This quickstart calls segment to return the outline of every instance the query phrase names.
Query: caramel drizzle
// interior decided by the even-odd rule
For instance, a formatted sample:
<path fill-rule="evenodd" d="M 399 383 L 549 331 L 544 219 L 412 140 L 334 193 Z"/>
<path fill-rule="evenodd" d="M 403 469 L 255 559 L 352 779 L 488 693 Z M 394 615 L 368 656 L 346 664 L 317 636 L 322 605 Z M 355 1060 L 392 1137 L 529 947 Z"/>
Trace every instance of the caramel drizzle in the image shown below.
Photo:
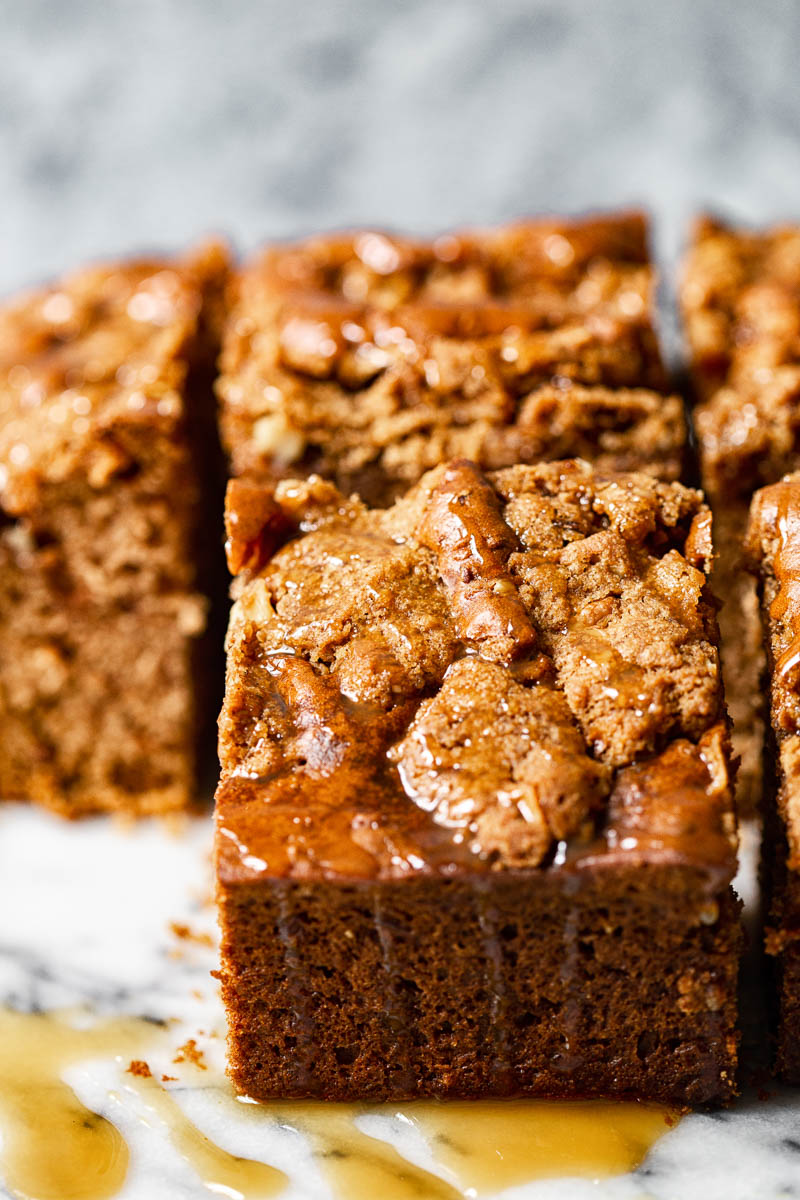
<path fill-rule="evenodd" d="M 774 561 L 774 574 L 780 588 L 770 607 L 772 621 L 781 622 L 791 635 L 790 643 L 780 656 L 776 664 L 776 672 L 782 683 L 787 686 L 793 684 L 800 661 L 800 488 L 791 484 L 777 485 L 775 524 L 779 539 Z"/>
<path fill-rule="evenodd" d="M 441 483 L 433 493 L 421 532 L 422 539 L 437 556 L 440 575 L 448 593 L 461 638 L 467 643 L 497 643 L 501 660 L 536 651 L 537 636 L 529 615 L 506 568 L 509 554 L 519 548 L 514 534 L 501 515 L 497 496 L 476 467 L 467 461 L 456 461 L 446 471 Z"/>
<path fill-rule="evenodd" d="M 107 1019 L 86 1029 L 78 1029 L 54 1013 L 20 1013 L 0 1008 L 0 1174 L 11 1195 L 26 1200 L 111 1200 L 123 1188 L 128 1172 L 130 1149 L 115 1123 L 85 1107 L 61 1076 L 65 1069 L 81 1061 L 102 1058 L 124 1064 L 133 1055 L 166 1049 L 164 1027 L 140 1018 Z M 124 1088 L 107 1096 L 115 1114 L 130 1113 L 124 1097 L 137 1094 L 146 1111 L 145 1123 L 165 1126 L 173 1146 L 195 1172 L 202 1192 L 227 1195 L 233 1200 L 266 1200 L 283 1192 L 289 1180 L 281 1170 L 265 1163 L 236 1156 L 215 1145 L 186 1117 L 172 1095 L 151 1076 L 147 1064 L 137 1058 L 137 1073 L 126 1072 Z"/>

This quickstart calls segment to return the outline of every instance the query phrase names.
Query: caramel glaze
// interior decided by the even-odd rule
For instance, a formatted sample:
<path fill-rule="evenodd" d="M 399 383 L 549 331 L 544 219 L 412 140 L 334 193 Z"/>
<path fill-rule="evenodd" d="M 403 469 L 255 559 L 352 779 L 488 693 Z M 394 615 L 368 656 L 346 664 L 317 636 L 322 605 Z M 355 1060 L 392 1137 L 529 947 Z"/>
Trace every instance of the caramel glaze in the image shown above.
<path fill-rule="evenodd" d="M 396 351 L 400 342 L 423 351 L 437 338 L 480 339 L 499 350 L 506 343 L 525 335 L 527 348 L 533 352 L 530 370 L 514 377 L 509 369 L 506 373 L 514 391 L 525 391 L 536 379 L 546 383 L 556 362 L 567 376 L 579 369 L 569 357 L 592 351 L 604 357 L 624 344 L 630 348 L 631 360 L 638 365 L 645 354 L 656 357 L 655 347 L 640 348 L 641 336 L 635 324 L 630 330 L 615 322 L 613 341 L 601 320 L 587 318 L 582 327 L 559 328 L 553 314 L 519 303 L 491 300 L 475 305 L 427 301 L 402 304 L 388 312 L 312 293 L 290 294 L 282 299 L 277 323 L 282 365 L 314 379 L 334 378 L 344 387 L 356 390 L 372 379 Z M 649 381 L 660 384 L 663 378 L 659 362 L 643 363 Z M 629 369 L 623 380 L 632 386 L 636 383 L 635 371 Z"/>
<path fill-rule="evenodd" d="M 161 1125 L 167 1129 L 172 1145 L 197 1175 L 210 1193 L 230 1197 L 234 1200 L 262 1200 L 282 1194 L 288 1182 L 284 1172 L 266 1163 L 235 1156 L 214 1143 L 186 1118 L 176 1100 L 155 1079 L 129 1076 L 125 1091 L 135 1093 L 144 1106 L 144 1123 Z M 125 1095 L 118 1093 L 111 1098 L 119 1108 L 125 1105 Z"/>
<path fill-rule="evenodd" d="M 776 665 L 777 672 L 786 684 L 796 680 L 798 667 L 800 663 L 800 486 L 787 484 L 782 486 L 777 499 L 776 523 L 779 540 L 774 562 L 775 576 L 780 588 L 770 608 L 770 615 L 773 620 L 783 622 L 791 632 L 791 641 L 780 657 Z"/>
<path fill-rule="evenodd" d="M 273 714 L 270 738 L 279 749 L 281 767 L 267 775 L 236 766 L 224 770 L 217 798 L 217 855 L 221 882 L 234 884 L 266 875 L 278 879 L 388 880 L 423 874 L 484 874 L 504 864 L 471 853 L 466 840 L 437 824 L 427 807 L 408 794 L 386 752 L 407 729 L 425 694 L 400 695 L 388 708 L 352 701 L 340 691 L 335 670 L 320 670 L 299 653 L 261 650 L 255 636 L 244 666 L 245 702 L 254 708 L 253 724 L 267 708 Z M 695 866 L 711 892 L 733 877 L 735 845 L 726 760 L 727 738 L 720 711 L 698 742 L 677 738 L 662 752 L 616 771 L 604 820 L 557 835 L 570 840 L 570 854 L 531 865 L 563 874 L 644 860 Z M 499 510 L 496 492 L 473 465 L 459 460 L 432 474 L 418 527 L 418 539 L 434 553 L 458 638 L 454 655 L 473 655 L 504 664 L 523 682 L 540 684 L 552 670 L 552 661 L 538 650 L 537 635 L 507 563 L 518 547 L 517 537 Z M 664 544 L 683 547 L 697 594 L 676 587 L 665 596 L 673 615 L 692 635 L 713 640 L 713 619 L 700 568 L 707 565 L 710 549 L 709 518 L 693 492 L 679 501 L 687 507 L 676 525 L 652 529 L 653 511 L 634 506 L 619 518 L 644 530 L 663 554 Z M 595 629 L 584 630 L 580 653 L 596 662 L 612 687 L 612 704 L 630 711 L 647 708 L 637 668 L 630 668 Z M 579 463 L 567 462 L 544 486 L 558 487 L 558 479 L 578 482 L 582 511 L 591 511 L 592 488 L 604 482 Z M 245 516 L 229 547 L 235 561 L 245 561 L 258 534 L 249 496 Z M 628 477 L 619 476 L 602 496 L 603 521 L 616 521 L 615 505 L 628 503 Z M 593 516 L 598 538 L 619 537 Z M 296 526 L 314 527 L 314 518 L 291 513 Z M 266 506 L 267 538 L 275 527 L 273 508 Z M 556 525 L 548 537 L 561 537 Z"/>
<path fill-rule="evenodd" d="M 217 814 L 217 860 L 221 879 L 226 883 L 246 882 L 265 875 L 278 879 L 336 879 L 349 882 L 366 882 L 432 875 L 451 877 L 462 875 L 489 876 L 494 864 L 471 853 L 465 844 L 454 841 L 452 831 L 437 825 L 422 808 L 407 803 L 392 780 L 380 779 L 369 751 L 370 721 L 361 719 L 356 743 L 349 743 L 348 764 L 338 768 L 342 792 L 336 802 L 320 788 L 309 797 L 301 777 L 285 776 L 270 782 L 269 822 L 255 822 L 253 808 L 263 794 L 263 782 L 231 778 L 221 785 Z M 683 739 L 671 745 L 660 757 L 620 772 L 609 801 L 608 818 L 599 831 L 571 841 L 568 854 L 538 869 L 572 889 L 584 873 L 646 863 L 695 867 L 701 884 L 711 896 L 731 880 L 735 858 L 735 836 L 725 764 L 728 730 L 721 724 L 708 732 L 697 746 Z M 345 781 L 354 786 L 348 797 Z"/>
<path fill-rule="evenodd" d="M 60 1077 L 65 1067 L 78 1060 L 105 1054 L 134 1052 L 150 1042 L 154 1027 L 137 1028 L 135 1023 L 120 1022 L 115 1029 L 107 1023 L 88 1034 L 65 1026 L 42 1014 L 24 1014 L 5 1011 L 0 1013 L 0 1132 L 2 1136 L 0 1176 L 12 1195 L 29 1200 L 104 1200 L 117 1194 L 125 1181 L 130 1153 L 122 1136 L 112 1123 L 86 1108 Z"/>
<path fill-rule="evenodd" d="M 540 1179 L 564 1177 L 606 1178 L 637 1169 L 651 1147 L 679 1118 L 673 1110 L 634 1102 L 572 1101 L 490 1101 L 456 1102 L 416 1101 L 399 1107 L 390 1105 L 370 1106 L 318 1102 L 248 1106 L 255 1122 L 270 1114 L 309 1138 L 337 1200 L 455 1200 L 463 1196 L 484 1197 Z M 374 1116 L 390 1117 L 420 1134 L 429 1146 L 437 1170 L 446 1174 L 452 1183 L 407 1161 L 391 1146 L 364 1132 L 355 1121 Z"/>
<path fill-rule="evenodd" d="M 454 1175 L 462 1194 L 485 1196 L 538 1179 L 577 1176 L 601 1178 L 633 1170 L 642 1162 L 648 1150 L 677 1119 L 676 1114 L 660 1107 L 633 1103 L 520 1101 L 486 1102 L 423 1103 L 407 1106 L 403 1114 L 431 1141 L 437 1161 Z"/>
<path fill-rule="evenodd" d="M 389 311 L 364 304 L 355 304 L 320 291 L 290 291 L 283 295 L 279 320 L 279 336 L 283 361 L 307 373 L 318 359 L 317 377 L 329 375 L 335 363 L 341 381 L 346 383 L 353 370 L 347 357 L 354 344 L 382 347 L 396 340 L 399 332 L 419 343 L 426 343 L 433 337 L 497 337 L 511 330 L 533 332 L 548 327 L 543 315 L 529 305 L 503 299 L 481 300 L 480 305 L 426 301 L 401 304 Z"/>
<path fill-rule="evenodd" d="M 527 315 L 543 284 L 566 290 L 573 289 L 592 261 L 604 260 L 634 269 L 648 266 L 647 224 L 643 214 L 631 212 L 574 221 L 527 221 L 516 226 L 448 235 L 430 242 L 374 232 L 312 238 L 300 244 L 267 249 L 261 257 L 261 269 L 274 291 L 292 298 L 311 296 L 333 309 L 348 306 L 353 314 L 365 303 L 393 310 L 405 301 L 427 302 L 443 268 L 453 276 L 460 271 L 480 270 L 483 283 L 481 306 L 490 298 L 499 306 L 522 298 Z M 347 286 L 346 272 L 354 265 L 359 265 L 367 285 L 357 298 Z"/>
<path fill-rule="evenodd" d="M 234 1119 L 268 1127 L 292 1128 L 305 1137 L 336 1200 L 455 1200 L 464 1195 L 483 1196 L 536 1179 L 563 1176 L 606 1177 L 636 1169 L 654 1142 L 678 1119 L 666 1108 L 629 1102 L 416 1102 L 401 1107 L 314 1103 L 243 1104 L 235 1099 L 226 1080 L 203 1075 L 202 1085 L 214 1088 Z M 122 1190 L 128 1170 L 129 1149 L 115 1125 L 84 1107 L 60 1077 L 66 1066 L 83 1060 L 108 1058 L 123 1063 L 135 1054 L 152 1051 L 165 1041 L 164 1030 L 147 1021 L 125 1018 L 78 1029 L 56 1014 L 26 1014 L 0 1010 L 0 1175 L 12 1195 L 29 1200 L 109 1200 Z M 198 1174 L 206 1191 L 240 1200 L 263 1200 L 284 1193 L 288 1178 L 272 1165 L 236 1157 L 216 1146 L 188 1121 L 175 1101 L 140 1062 L 137 1074 L 126 1073 L 124 1086 L 107 1097 L 111 1113 L 128 1109 L 128 1096 L 135 1094 L 148 1122 L 167 1126 L 172 1144 Z M 381 1138 L 364 1131 L 359 1122 L 378 1116 L 417 1130 L 429 1147 L 437 1173 L 416 1166 Z"/>
<path fill-rule="evenodd" d="M 440 486 L 434 492 L 422 526 L 422 539 L 437 556 L 440 573 L 449 595 L 462 640 L 489 651 L 489 657 L 499 656 L 501 661 L 530 655 L 536 646 L 536 633 L 506 566 L 510 554 L 519 549 L 519 542 L 500 514 L 497 497 L 476 467 L 466 462 L 449 466 Z"/>
<path fill-rule="evenodd" d="M 398 345 L 412 343 L 419 352 L 435 338 L 497 339 L 533 335 L 534 359 L 554 353 L 568 375 L 577 351 L 591 347 L 599 356 L 627 341 L 631 352 L 629 385 L 641 384 L 640 370 L 660 389 L 667 383 L 651 326 L 649 295 L 651 285 L 646 222 L 638 212 L 615 216 L 571 222 L 527 222 L 504 229 L 459 233 L 424 242 L 373 231 L 312 239 L 297 245 L 271 247 L 244 271 L 238 285 L 240 293 L 253 293 L 270 310 L 281 365 L 313 379 L 336 378 L 343 387 L 358 388 L 377 374 Z M 541 383 L 547 380 L 555 364 L 541 362 Z M 554 343 L 546 338 L 538 345 L 535 334 L 559 331 Z M 619 298 L 641 297 L 633 312 Z"/>
<path fill-rule="evenodd" d="M 753 503 L 746 545 L 748 557 L 755 570 L 767 577 L 772 574 L 778 589 L 769 606 L 769 617 L 783 632 L 779 645 L 783 646 L 774 663 L 774 672 L 772 705 L 779 727 L 788 731 L 797 728 L 797 706 L 796 693 L 800 678 L 800 479 L 790 477 L 757 493 Z"/>
<path fill-rule="evenodd" d="M 234 575 L 246 570 L 256 572 L 266 563 L 273 552 L 292 532 L 293 528 L 284 511 L 267 490 L 256 483 L 242 479 L 231 479 L 227 485 L 226 508 L 226 554 L 230 571 Z"/>

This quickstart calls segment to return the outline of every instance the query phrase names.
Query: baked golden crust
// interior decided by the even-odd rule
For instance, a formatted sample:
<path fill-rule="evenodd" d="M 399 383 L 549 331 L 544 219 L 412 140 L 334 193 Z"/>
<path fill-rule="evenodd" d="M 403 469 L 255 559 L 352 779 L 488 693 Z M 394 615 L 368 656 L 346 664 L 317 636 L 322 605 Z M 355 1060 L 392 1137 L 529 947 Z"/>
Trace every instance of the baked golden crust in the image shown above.
<path fill-rule="evenodd" d="M 797 466 L 800 419 L 800 227 L 780 226 L 758 233 L 735 228 L 707 217 L 698 222 L 687 258 L 681 297 L 692 360 L 692 373 L 700 401 L 695 417 L 706 485 L 713 495 L 748 494 L 761 485 L 773 482 Z"/>
<path fill-rule="evenodd" d="M 222 246 L 212 242 L 180 260 L 148 259 L 89 267 L 45 289 L 27 294 L 0 309 L 0 503 L 6 512 L 15 516 L 31 509 L 42 487 L 80 474 L 98 491 L 133 465 L 121 442 L 127 429 L 151 428 L 155 437 L 178 430 L 187 418 L 184 383 L 193 353 L 200 351 L 201 321 L 220 321 L 214 310 L 227 273 L 227 256 Z"/>
<path fill-rule="evenodd" d="M 777 757 L 776 772 L 779 782 L 777 798 L 786 828 L 790 867 L 800 870 L 800 793 L 797 786 L 800 763 L 800 474 L 795 474 L 756 493 L 752 502 L 745 546 L 748 564 L 760 582 L 765 645 L 769 670 L 769 694 L 771 725 Z"/>

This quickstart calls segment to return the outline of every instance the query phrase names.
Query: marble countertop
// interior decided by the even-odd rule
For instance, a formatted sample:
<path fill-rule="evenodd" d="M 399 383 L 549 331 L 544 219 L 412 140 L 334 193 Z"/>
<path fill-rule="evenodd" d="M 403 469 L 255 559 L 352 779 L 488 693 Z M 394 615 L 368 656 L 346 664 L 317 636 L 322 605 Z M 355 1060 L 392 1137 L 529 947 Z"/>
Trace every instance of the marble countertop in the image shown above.
<path fill-rule="evenodd" d="M 245 250 L 266 238 L 364 222 L 422 231 L 521 215 L 644 202 L 657 217 L 661 251 L 672 258 L 696 209 L 709 206 L 755 222 L 800 213 L 800 91 L 796 68 L 800 7 L 791 1 L 675 0 L 659 5 L 627 0 L 508 0 L 492 5 L 475 0 L 309 0 L 294 6 L 275 0 L 144 0 L 136 4 L 110 4 L 103 0 L 0 0 L 0 294 L 88 259 L 149 246 L 180 246 L 210 229 L 227 233 Z"/>
<path fill-rule="evenodd" d="M 0 910 L 3 914 L 0 950 L 0 1005 L 28 1012 L 60 1010 L 97 1019 L 127 1015 L 168 1022 L 152 1054 L 146 1056 L 154 1070 L 178 1077 L 167 1085 L 170 1095 L 201 1131 L 230 1153 L 265 1160 L 287 1173 L 291 1182 L 284 1200 L 330 1200 L 333 1196 L 320 1160 L 303 1140 L 274 1121 L 253 1122 L 251 1113 L 236 1103 L 223 1080 L 223 1015 L 211 971 L 216 963 L 214 910 L 211 903 L 210 820 L 193 818 L 173 832 L 152 821 L 124 829 L 105 819 L 71 826 L 36 810 L 10 805 L 0 809 Z M 731 1110 L 689 1115 L 657 1142 L 639 1170 L 604 1181 L 553 1178 L 502 1192 L 510 1200 L 722 1200 L 769 1200 L 800 1195 L 800 1093 L 767 1085 L 767 1094 L 746 1094 Z M 86 1106 L 114 1120 L 130 1146 L 131 1162 L 122 1200 L 200 1199 L 219 1192 L 210 1190 L 169 1139 L 164 1123 L 149 1119 L 140 1098 L 126 1084 L 124 1049 L 120 1064 L 107 1054 L 87 1054 L 68 1067 L 64 1076 Z M 420 1165 L 436 1171 L 429 1149 L 418 1139 L 403 1146 L 403 1131 L 384 1117 L 366 1117 L 370 1132 L 395 1142 Z M 205 1071 L 173 1065 L 174 1053 L 191 1037 L 209 1068 Z M 747 840 L 749 867 L 739 882 L 746 900 L 753 900 L 752 835 Z M 190 939 L 176 937 L 175 925 L 191 929 Z"/>

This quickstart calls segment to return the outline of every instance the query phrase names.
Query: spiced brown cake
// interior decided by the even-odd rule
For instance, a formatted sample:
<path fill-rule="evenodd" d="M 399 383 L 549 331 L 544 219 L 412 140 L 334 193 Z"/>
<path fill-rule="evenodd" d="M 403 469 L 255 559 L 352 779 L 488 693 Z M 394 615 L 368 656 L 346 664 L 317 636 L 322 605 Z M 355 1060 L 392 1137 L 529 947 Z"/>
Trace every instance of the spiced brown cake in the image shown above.
<path fill-rule="evenodd" d="M 0 798 L 33 800 L 72 817 L 99 810 L 154 812 L 186 806 L 195 796 L 199 740 L 213 747 L 208 711 L 214 707 L 214 648 L 208 637 L 209 601 L 221 579 L 221 474 L 212 387 L 227 255 L 213 244 L 178 260 L 145 260 L 90 268 L 0 309 Z"/>
<path fill-rule="evenodd" d="M 233 281 L 218 386 L 222 409 L 222 431 L 234 475 L 258 474 L 271 478 L 319 473 L 374 504 L 387 505 L 431 467 L 461 454 L 487 468 L 579 455 L 609 470 L 642 469 L 668 480 L 680 476 L 686 435 L 680 400 L 663 394 L 667 382 L 653 326 L 653 271 L 648 255 L 646 219 L 639 213 L 575 220 L 543 220 L 419 241 L 371 231 L 319 237 L 294 245 L 274 245 L 253 259 Z"/>
<path fill-rule="evenodd" d="M 727 696 L 733 722 L 733 743 L 742 760 L 739 778 L 740 800 L 746 810 L 756 806 L 760 797 L 763 720 L 760 679 L 763 661 L 755 584 L 743 566 L 741 548 L 751 496 L 756 488 L 778 481 L 784 473 L 800 468 L 800 226 L 781 226 L 762 232 L 749 232 L 706 217 L 697 222 L 684 273 L 682 303 L 698 402 L 695 418 L 703 486 L 715 512 L 716 539 L 719 558 L 713 585 L 724 602 L 720 619 Z"/>
<path fill-rule="evenodd" d="M 769 732 L 765 752 L 764 848 L 762 881 L 765 886 L 766 951 L 773 965 L 775 1027 L 777 1042 L 777 1070 L 789 1082 L 800 1083 L 800 473 L 757 492 L 752 505 L 746 547 L 750 567 L 758 577 L 769 682 Z"/>
<path fill-rule="evenodd" d="M 229 484 L 227 522 L 236 601 L 229 626 L 227 690 L 220 726 L 221 780 L 217 795 L 216 861 L 223 941 L 221 979 L 229 1023 L 230 1070 L 237 1089 L 257 1098 L 397 1099 L 418 1096 L 637 1096 L 686 1104 L 723 1101 L 735 1094 L 739 904 L 731 891 L 736 845 L 726 716 L 720 678 L 716 614 L 707 581 L 712 553 L 710 515 L 697 492 L 647 476 L 599 471 L 578 460 L 488 472 L 461 459 L 434 469 L 390 509 L 371 509 L 320 478 L 281 481 L 272 489 L 238 479 Z"/>

